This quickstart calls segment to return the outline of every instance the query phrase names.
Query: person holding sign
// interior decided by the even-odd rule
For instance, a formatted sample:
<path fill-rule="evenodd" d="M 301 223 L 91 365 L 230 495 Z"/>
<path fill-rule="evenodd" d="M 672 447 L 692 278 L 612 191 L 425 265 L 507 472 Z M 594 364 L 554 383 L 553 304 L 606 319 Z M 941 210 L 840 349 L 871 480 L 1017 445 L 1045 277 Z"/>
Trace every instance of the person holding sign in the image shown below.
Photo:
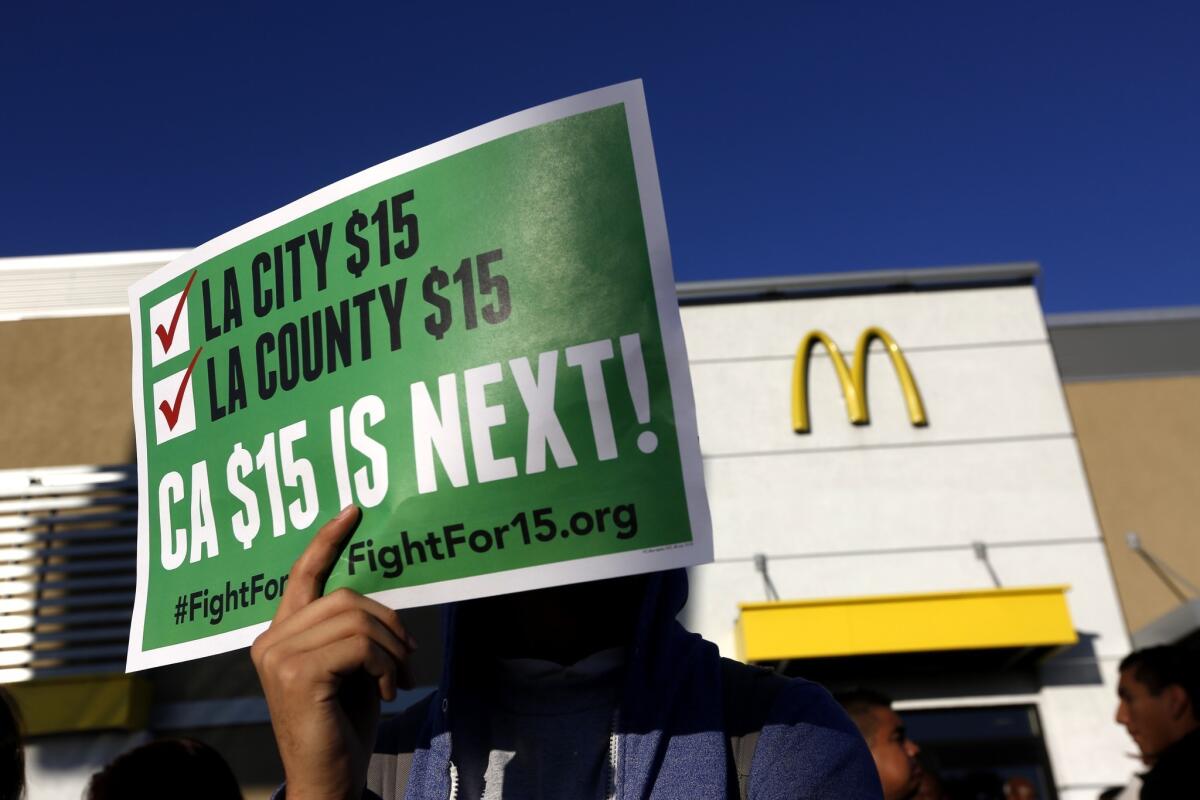
<path fill-rule="evenodd" d="M 713 560 L 713 542 L 688 365 L 642 86 L 632 80 L 519 112 L 349 176 L 201 246 L 130 287 L 135 425 L 139 468 L 138 573 L 126 665 L 133 671 L 252 645 L 293 798 L 570 798 L 879 797 L 866 745 L 823 689 L 721 660 L 716 649 L 674 621 L 688 594 L 685 568 Z M 432 698 L 377 731 L 381 702 L 404 685 L 414 643 L 391 609 L 450 603 L 444 678 Z M 347 509 L 317 531 L 334 508 Z"/>
<path fill-rule="evenodd" d="M 820 686 L 721 659 L 714 645 L 687 631 L 674 619 L 686 598 L 686 573 L 678 570 L 470 601 L 450 606 L 445 671 L 437 692 L 377 730 L 381 702 L 408 684 L 408 659 L 417 647 L 391 609 L 347 589 L 322 596 L 324 581 L 343 543 L 360 519 L 360 511 L 350 506 L 322 528 L 293 567 L 282 602 L 269 629 L 255 642 L 251 653 L 265 691 L 288 782 L 277 796 L 298 800 L 313 798 L 584 798 L 880 798 L 881 792 L 870 754 L 850 720 Z"/>

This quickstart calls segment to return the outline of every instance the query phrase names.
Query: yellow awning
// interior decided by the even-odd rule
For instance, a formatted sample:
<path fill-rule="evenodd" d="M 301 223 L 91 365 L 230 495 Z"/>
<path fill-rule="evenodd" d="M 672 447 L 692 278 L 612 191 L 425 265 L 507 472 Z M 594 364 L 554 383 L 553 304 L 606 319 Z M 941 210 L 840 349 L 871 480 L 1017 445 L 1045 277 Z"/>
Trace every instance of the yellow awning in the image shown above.
<path fill-rule="evenodd" d="M 22 716 L 27 736 L 116 729 L 135 730 L 146 727 L 149 717 L 151 686 L 144 678 L 123 674 L 37 679 L 28 682 L 8 684 L 4 687 L 15 700 Z"/>
<path fill-rule="evenodd" d="M 1077 642 L 1065 596 L 1067 585 L 808 600 L 740 603 L 736 635 L 739 658 L 747 662 L 943 651 L 1066 646 Z"/>

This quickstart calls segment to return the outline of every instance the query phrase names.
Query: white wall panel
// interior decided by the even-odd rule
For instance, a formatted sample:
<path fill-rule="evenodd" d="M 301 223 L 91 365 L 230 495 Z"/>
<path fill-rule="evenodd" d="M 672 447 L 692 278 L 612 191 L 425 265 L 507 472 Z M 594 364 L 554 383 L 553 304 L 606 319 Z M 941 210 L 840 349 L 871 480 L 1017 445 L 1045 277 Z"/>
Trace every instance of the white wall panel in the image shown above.
<path fill-rule="evenodd" d="M 1102 790 L 1101 783 L 1090 783 L 1078 786 L 1069 786 L 1065 788 L 1060 787 L 1058 796 L 1059 800 L 1095 800 Z M 1108 788 L 1106 783 L 1103 788 Z"/>
<path fill-rule="evenodd" d="M 1057 782 L 1061 786 L 1080 786 L 1079 790 L 1062 794 L 1061 798 L 1076 797 L 1095 798 L 1102 787 L 1127 783 L 1134 773 L 1143 769 L 1137 759 L 1129 756 L 1137 750 L 1124 729 L 1114 719 L 1117 704 L 1116 685 L 1116 661 L 1100 663 L 1103 685 L 1050 686 L 1043 690 L 1038 706 L 1044 729 L 1045 739 Z"/>
<path fill-rule="evenodd" d="M 1103 543 L 1099 541 L 1093 544 L 1085 543 L 1041 546 L 1032 548 L 1016 547 L 993 548 L 989 550 L 989 557 L 1003 585 L 1042 585 L 1065 583 L 1071 586 L 1067 599 L 1075 629 L 1092 640 L 1090 647 L 1069 655 L 1073 658 L 1121 658 L 1130 651 L 1130 643 L 1122 618 Z"/>
<path fill-rule="evenodd" d="M 691 366 L 702 452 L 706 455 L 848 447 L 865 447 L 901 443 L 924 443 L 1070 433 L 1072 429 L 1049 344 L 998 346 L 907 353 L 907 359 L 923 399 L 930 424 L 922 428 L 912 427 L 894 370 L 880 343 L 876 343 L 868 363 L 867 396 L 871 418 L 869 425 L 855 426 L 849 421 L 841 387 L 833 367 L 822 349 L 809 366 L 810 434 L 796 434 L 791 428 L 791 387 L 793 368 L 791 359 L 696 363 Z"/>
<path fill-rule="evenodd" d="M 714 528 L 716 558 L 749 557 L 755 553 L 786 554 L 930 546 L 1039 539 L 1098 538 L 1099 534 L 1074 438 L 1043 440 L 772 455 L 705 460 L 705 473 Z"/>
<path fill-rule="evenodd" d="M 904 348 L 1040 340 L 1048 338 L 1035 288 L 1025 286 L 988 289 L 971 289 L 686 306 L 681 311 L 689 357 L 693 362 L 702 360 L 793 355 L 801 338 L 812 329 L 822 329 L 850 351 L 862 329 L 874 325 L 883 326 Z"/>

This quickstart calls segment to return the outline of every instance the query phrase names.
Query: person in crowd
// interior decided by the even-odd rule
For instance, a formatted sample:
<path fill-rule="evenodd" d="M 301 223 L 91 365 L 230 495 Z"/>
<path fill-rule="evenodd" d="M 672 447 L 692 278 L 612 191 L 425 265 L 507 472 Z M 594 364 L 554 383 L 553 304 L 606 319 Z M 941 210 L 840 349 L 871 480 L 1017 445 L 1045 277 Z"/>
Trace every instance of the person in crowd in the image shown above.
<path fill-rule="evenodd" d="M 1003 788 L 1003 793 L 1005 800 L 1038 800 L 1036 788 L 1033 782 L 1027 778 L 1019 776 L 1011 777 L 1004 781 Z"/>
<path fill-rule="evenodd" d="M 869 689 L 856 689 L 838 694 L 836 698 L 857 726 L 868 746 L 880 778 L 885 800 L 911 800 L 917 796 L 922 784 L 923 771 L 917 759 L 920 749 L 916 743 L 909 739 L 902 719 L 892 708 L 892 700 L 882 693 Z"/>
<path fill-rule="evenodd" d="M 197 740 L 184 738 L 154 740 L 120 755 L 91 778 L 84 794 L 84 800 L 149 800 L 168 797 L 178 800 L 243 800 L 240 788 L 229 766 L 215 749 Z"/>
<path fill-rule="evenodd" d="M 20 714 L 11 696 L 0 688 L 0 800 L 19 800 L 24 796 L 25 782 L 25 764 L 22 737 L 22 723 Z"/>
<path fill-rule="evenodd" d="M 465 799 L 653 798 L 686 800 L 726 800 L 731 797 L 879 799 L 879 785 L 866 748 L 850 721 L 820 686 L 721 659 L 714 645 L 685 630 L 675 619 L 686 598 L 686 572 L 679 570 L 519 593 L 450 605 L 447 614 L 444 673 L 437 691 L 398 717 L 378 727 L 381 698 L 390 699 L 406 684 L 408 659 L 417 646 L 391 609 L 345 588 L 323 596 L 325 578 L 361 513 L 351 506 L 323 526 L 293 566 L 283 599 L 269 628 L 251 650 L 267 699 L 287 781 L 277 795 L 296 800 L 312 798 Z"/>
<path fill-rule="evenodd" d="M 1119 666 L 1117 722 L 1124 726 L 1138 747 L 1143 761 L 1151 768 L 1141 776 L 1140 800 L 1162 800 L 1169 798 L 1200 797 L 1200 779 L 1197 775 L 1197 766 L 1200 762 L 1200 658 L 1195 651 L 1177 646 L 1164 645 L 1138 650 L 1125 657 Z"/>

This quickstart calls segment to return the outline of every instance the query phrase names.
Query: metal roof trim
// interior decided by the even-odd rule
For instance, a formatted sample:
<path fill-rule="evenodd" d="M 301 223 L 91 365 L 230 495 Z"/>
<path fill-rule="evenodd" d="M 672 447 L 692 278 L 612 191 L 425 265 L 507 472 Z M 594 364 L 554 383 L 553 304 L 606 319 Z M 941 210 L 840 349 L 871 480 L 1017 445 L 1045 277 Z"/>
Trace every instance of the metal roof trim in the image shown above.
<path fill-rule="evenodd" d="M 1187 321 L 1200 320 L 1200 306 L 1190 306 L 1078 312 L 1056 313 L 1045 315 L 1047 327 L 1051 329 L 1058 328 L 1127 325 L 1134 324 L 1150 324 L 1173 321 Z"/>
<path fill-rule="evenodd" d="M 1040 274 L 1040 266 L 1035 262 L 1013 262 L 1000 264 L 861 271 L 677 283 L 677 293 L 681 304 L 700 302 L 735 302 L 766 298 L 820 294 L 828 294 L 963 288 L 1009 284 L 1033 283 Z"/>

